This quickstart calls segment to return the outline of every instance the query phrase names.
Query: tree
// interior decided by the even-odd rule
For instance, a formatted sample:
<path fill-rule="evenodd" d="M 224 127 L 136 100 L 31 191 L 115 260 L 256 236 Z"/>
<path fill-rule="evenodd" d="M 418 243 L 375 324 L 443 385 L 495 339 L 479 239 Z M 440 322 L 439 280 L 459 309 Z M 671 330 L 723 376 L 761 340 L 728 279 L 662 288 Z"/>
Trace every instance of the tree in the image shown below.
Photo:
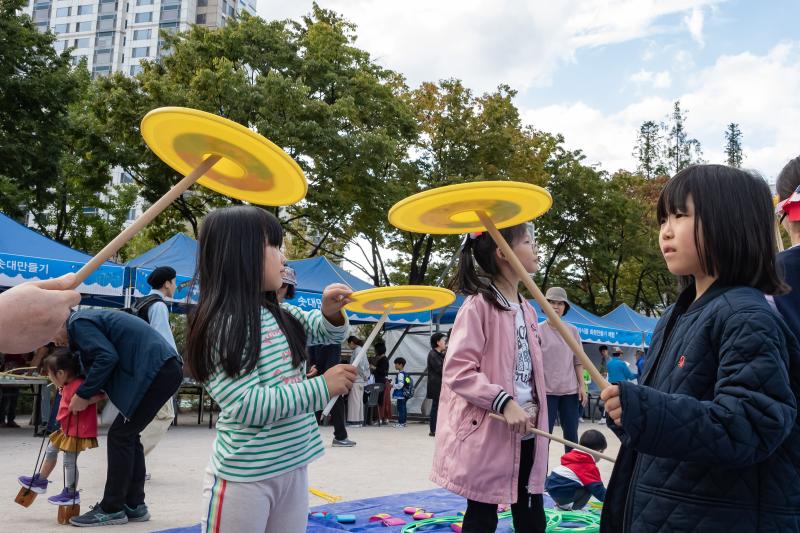
<path fill-rule="evenodd" d="M 637 171 L 648 180 L 667 173 L 667 169 L 664 160 L 664 140 L 661 132 L 666 128 L 663 124 L 658 124 L 653 121 L 646 121 L 641 125 L 634 150 L 633 155 L 637 158 L 638 162 Z"/>
<path fill-rule="evenodd" d="M 399 194 L 392 194 L 392 181 L 415 134 L 414 118 L 403 97 L 403 78 L 373 62 L 368 53 L 355 46 L 355 27 L 339 16 L 314 4 L 311 13 L 299 21 L 268 21 L 246 15 L 217 30 L 196 26 L 186 33 L 162 34 L 170 54 L 144 65 L 141 73 L 132 79 L 119 74 L 99 81 L 91 111 L 98 135 L 112 148 L 115 163 L 125 169 L 141 187 L 144 199 L 152 203 L 180 178 L 150 151 L 139 136 L 138 125 L 142 117 L 153 108 L 169 105 L 192 107 L 220 115 L 256 130 L 294 157 L 310 181 L 307 197 L 296 205 L 273 210 L 281 218 L 296 250 L 312 256 L 322 252 L 340 258 L 343 245 L 362 236 L 380 246 L 388 207 Z M 198 186 L 177 200 L 155 223 L 160 235 L 188 228 L 196 236 L 200 219 L 208 210 L 232 201 Z M 380 281 L 380 271 L 356 261 L 357 266 Z"/>
<path fill-rule="evenodd" d="M 702 163 L 702 151 L 700 143 L 697 139 L 691 138 L 687 134 L 685 125 L 686 119 L 686 112 L 681 109 L 680 105 L 680 101 L 676 101 L 673 107 L 673 111 L 669 118 L 670 122 L 669 131 L 667 138 L 667 165 L 672 175 L 693 164 Z"/>
<path fill-rule="evenodd" d="M 740 169 L 743 161 L 742 140 L 742 132 L 737 123 L 729 123 L 725 132 L 725 145 L 726 161 L 727 165 Z"/>
<path fill-rule="evenodd" d="M 547 180 L 543 165 L 547 157 L 544 142 L 535 130 L 522 127 L 518 110 L 512 102 L 516 92 L 503 84 L 492 92 L 477 96 L 458 79 L 447 79 L 437 84 L 426 82 L 410 93 L 410 102 L 415 114 L 420 134 L 398 176 L 397 192 L 403 193 L 397 199 L 425 189 L 470 181 L 513 179 L 542 185 Z M 393 281 L 411 284 L 434 283 L 460 247 L 462 237 L 393 232 L 388 245 L 399 254 L 399 258 L 391 264 L 397 271 Z"/>

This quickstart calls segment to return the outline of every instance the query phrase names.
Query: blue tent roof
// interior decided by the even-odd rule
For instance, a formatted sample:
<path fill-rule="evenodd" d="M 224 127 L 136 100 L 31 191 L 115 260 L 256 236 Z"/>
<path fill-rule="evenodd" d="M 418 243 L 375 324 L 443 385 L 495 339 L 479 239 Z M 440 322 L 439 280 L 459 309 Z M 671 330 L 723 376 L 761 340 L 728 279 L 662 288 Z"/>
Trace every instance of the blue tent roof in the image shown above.
<path fill-rule="evenodd" d="M 170 266 L 177 271 L 178 290 L 172 299 L 177 302 L 185 302 L 190 289 L 198 290 L 191 283 L 195 272 L 197 248 L 197 241 L 183 234 L 176 234 L 165 242 L 129 261 L 126 265 L 136 269 L 133 275 L 134 296 L 140 297 L 149 294 L 151 289 L 145 280 L 157 266 Z M 333 283 L 344 283 L 356 291 L 374 288 L 374 286 L 347 272 L 323 256 L 286 262 L 295 270 L 298 282 L 295 298 L 288 302 L 307 310 L 321 307 L 321 294 L 325 287 Z M 430 312 L 390 315 L 389 322 L 399 324 L 421 324 L 430 322 Z M 375 322 L 379 319 L 379 315 L 364 315 L 349 313 L 352 323 Z M 198 294 L 193 293 L 191 301 L 196 302 Z"/>
<path fill-rule="evenodd" d="M 321 294 L 325 287 L 334 283 L 343 283 L 355 291 L 365 290 L 374 288 L 374 286 L 347 272 L 322 256 L 302 260 L 290 261 L 286 264 L 296 270 L 298 284 L 296 290 L 295 298 L 287 301 L 303 308 L 318 308 L 321 304 Z M 389 315 L 388 323 L 410 325 L 429 324 L 431 317 L 431 312 L 395 314 Z M 377 322 L 381 315 L 355 313 L 348 311 L 351 323 Z"/>
<path fill-rule="evenodd" d="M 27 281 L 49 279 L 76 272 L 91 259 L 90 255 L 80 252 L 42 235 L 37 232 L 18 223 L 4 214 L 0 213 L 0 287 L 12 287 Z M 123 266 L 110 262 L 106 262 L 76 289 L 85 295 L 122 297 L 125 270 Z M 92 304 L 103 304 L 99 300 Z"/>
<path fill-rule="evenodd" d="M 129 261 L 126 265 L 135 269 L 132 273 L 132 284 L 134 288 L 134 296 L 139 297 L 149 294 L 151 289 L 146 280 L 155 268 L 161 266 L 170 266 L 176 270 L 178 289 L 173 297 L 174 301 L 185 302 L 189 293 L 196 266 L 197 241 L 183 234 L 176 234 L 166 241 Z M 192 300 L 196 301 L 198 295 L 194 294 Z"/>
<path fill-rule="evenodd" d="M 614 321 L 597 316 L 570 302 L 570 310 L 563 319 L 577 328 L 583 342 L 592 343 L 610 344 L 624 346 L 642 346 L 642 336 L 639 329 L 626 327 Z M 433 321 L 442 324 L 452 324 L 458 311 L 464 300 L 463 295 L 457 295 L 457 300 L 440 315 L 440 311 L 433 311 L 432 316 Z M 534 300 L 529 300 L 536 311 L 540 319 L 545 319 L 545 314 Z"/>
<path fill-rule="evenodd" d="M 659 319 L 639 314 L 626 304 L 624 303 L 603 317 L 604 319 L 612 321 L 627 329 L 631 329 L 639 331 L 645 335 L 645 344 L 649 345 L 653 331 Z"/>
<path fill-rule="evenodd" d="M 288 261 L 287 265 L 295 270 L 298 282 L 297 290 L 308 292 L 323 292 L 324 288 L 333 283 L 342 283 L 347 285 L 355 291 L 370 289 L 374 286 L 347 272 L 323 256 L 293 261 Z"/>

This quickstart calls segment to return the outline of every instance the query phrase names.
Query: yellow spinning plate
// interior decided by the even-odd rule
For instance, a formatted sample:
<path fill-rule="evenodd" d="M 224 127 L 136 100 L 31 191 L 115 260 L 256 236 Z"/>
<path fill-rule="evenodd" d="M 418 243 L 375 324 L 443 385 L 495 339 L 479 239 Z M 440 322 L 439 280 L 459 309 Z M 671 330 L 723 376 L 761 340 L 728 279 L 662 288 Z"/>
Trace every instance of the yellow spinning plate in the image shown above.
<path fill-rule="evenodd" d="M 448 306 L 455 301 L 455 294 L 450 290 L 438 287 L 408 285 L 404 286 L 382 287 L 356 292 L 349 297 L 355 300 L 344 307 L 348 310 L 356 313 L 373 314 L 382 314 L 389 308 L 391 314 L 399 314 L 426 311 Z"/>
<path fill-rule="evenodd" d="M 446 186 L 425 191 L 403 199 L 391 208 L 388 216 L 390 223 L 402 230 L 420 233 L 441 234 L 457 234 L 484 231 L 485 227 L 478 217 L 475 211 L 484 211 L 499 229 L 530 221 L 544 214 L 552 206 L 552 197 L 545 189 L 527 183 L 508 181 L 483 181 Z"/>
<path fill-rule="evenodd" d="M 298 164 L 280 148 L 262 136 L 235 122 L 209 113 L 193 109 L 177 107 L 162 107 L 149 112 L 142 120 L 141 133 L 149 147 L 167 164 L 183 175 L 187 175 L 205 159 L 212 155 L 222 156 L 220 160 L 196 182 L 226 196 L 261 205 L 291 205 L 303 199 L 307 191 L 307 181 Z"/>

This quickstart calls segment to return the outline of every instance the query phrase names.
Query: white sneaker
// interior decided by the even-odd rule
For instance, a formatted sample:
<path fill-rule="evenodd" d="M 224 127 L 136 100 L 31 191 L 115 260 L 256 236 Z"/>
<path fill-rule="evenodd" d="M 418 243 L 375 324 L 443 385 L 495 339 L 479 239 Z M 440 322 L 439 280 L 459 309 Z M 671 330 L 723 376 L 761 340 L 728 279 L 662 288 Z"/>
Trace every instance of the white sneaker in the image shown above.
<path fill-rule="evenodd" d="M 598 424 L 602 424 L 605 425 L 606 423 L 606 419 L 607 418 L 603 417 L 598 420 Z"/>

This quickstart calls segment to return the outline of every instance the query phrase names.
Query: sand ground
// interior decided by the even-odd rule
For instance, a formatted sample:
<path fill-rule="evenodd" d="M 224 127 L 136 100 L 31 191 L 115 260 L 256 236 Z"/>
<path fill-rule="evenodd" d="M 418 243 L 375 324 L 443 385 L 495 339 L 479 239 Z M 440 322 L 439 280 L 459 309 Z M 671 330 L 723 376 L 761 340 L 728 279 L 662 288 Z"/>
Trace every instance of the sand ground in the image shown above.
<path fill-rule="evenodd" d="M 326 447 L 326 455 L 309 466 L 310 487 L 350 500 L 436 488 L 427 478 L 433 452 L 434 439 L 428 436 L 428 424 L 411 422 L 404 430 L 389 426 L 379 427 L 349 428 L 350 438 L 359 443 L 353 448 L 331 448 L 332 428 L 322 426 L 321 431 Z M 181 425 L 172 427 L 160 444 L 146 460 L 153 479 L 146 484 L 147 500 L 152 517 L 150 522 L 113 527 L 114 532 L 146 532 L 191 525 L 199 522 L 201 484 L 215 432 L 206 425 L 196 425 L 196 415 L 181 415 Z M 48 532 L 63 531 L 71 526 L 59 526 L 56 521 L 57 509 L 46 501 L 46 495 L 39 496 L 32 506 L 26 509 L 13 502 L 19 488 L 15 477 L 30 474 L 42 439 L 32 437 L 32 428 L 18 429 L 0 429 L 0 514 L 5 532 Z M 79 457 L 81 497 L 84 512 L 101 497 L 105 479 L 105 428 L 101 428 L 100 448 L 86 452 Z M 605 426 L 587 422 L 581 424 L 580 432 L 590 428 L 602 430 L 609 443 L 608 455 L 616 457 L 619 442 Z M 63 484 L 60 460 L 48 495 L 57 493 Z M 564 448 L 559 443 L 550 446 L 550 466 L 557 465 Z M 613 465 L 602 460 L 599 465 L 603 479 L 607 483 Z M 312 495 L 309 502 L 312 506 L 324 504 L 324 500 Z M 556 427 L 555 433 L 560 435 L 560 428 Z"/>

